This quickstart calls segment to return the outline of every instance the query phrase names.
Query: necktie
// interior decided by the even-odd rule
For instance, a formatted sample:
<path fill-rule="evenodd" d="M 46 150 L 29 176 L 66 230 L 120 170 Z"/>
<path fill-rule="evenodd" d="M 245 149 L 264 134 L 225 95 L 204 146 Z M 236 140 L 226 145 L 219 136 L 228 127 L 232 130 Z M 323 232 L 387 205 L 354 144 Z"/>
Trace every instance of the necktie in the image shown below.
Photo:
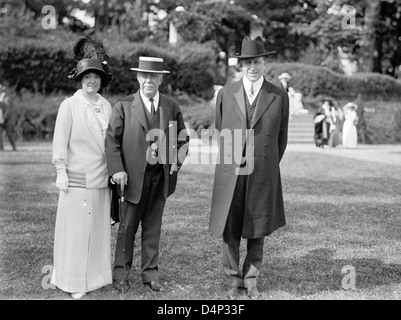
<path fill-rule="evenodd" d="M 250 92 L 250 98 L 253 98 L 254 95 L 253 82 L 251 82 L 251 86 L 250 90 L 249 94 Z"/>
<path fill-rule="evenodd" d="M 151 103 L 151 117 L 153 117 L 155 113 L 155 107 L 153 102 L 154 100 L 154 98 L 151 98 L 149 99 Z"/>

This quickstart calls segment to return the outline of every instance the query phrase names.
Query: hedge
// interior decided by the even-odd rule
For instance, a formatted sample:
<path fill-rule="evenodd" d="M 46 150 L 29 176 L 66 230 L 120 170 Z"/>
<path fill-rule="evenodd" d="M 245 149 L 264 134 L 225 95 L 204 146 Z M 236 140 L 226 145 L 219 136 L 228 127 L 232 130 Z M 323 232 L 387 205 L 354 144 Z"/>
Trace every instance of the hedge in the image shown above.
<path fill-rule="evenodd" d="M 375 73 L 358 73 L 352 76 L 341 74 L 324 67 L 317 66 L 300 63 L 269 63 L 266 73 L 266 77 L 278 84 L 277 76 L 284 72 L 290 73 L 291 78 L 289 85 L 293 87 L 296 91 L 300 91 L 305 96 L 309 96 L 314 97 L 320 95 L 328 95 L 338 99 L 355 99 L 359 96 L 364 100 L 401 101 L 401 82 L 389 76 Z"/>
<path fill-rule="evenodd" d="M 163 47 L 150 43 L 131 43 L 123 52 L 111 54 L 110 68 L 114 75 L 114 79 L 107 90 L 108 94 L 121 95 L 132 93 L 138 89 L 138 83 L 135 78 L 135 73 L 129 69 L 138 65 L 139 56 L 156 56 L 164 59 L 164 69 L 172 72 L 168 76 L 167 74 L 160 90 L 169 92 L 180 91 L 188 92 L 206 99 L 212 98 L 214 93 L 213 86 L 218 80 L 216 58 L 214 52 L 208 47 L 192 44 L 177 48 L 168 46 Z M 67 76 L 75 65 L 71 49 L 66 49 L 67 46 L 60 47 L 39 41 L 38 42 L 28 41 L 4 42 L 0 40 L 0 68 L 3 72 L 2 76 L 7 83 L 18 91 L 25 89 L 34 92 L 48 93 L 55 92 L 72 93 L 76 88 L 76 84 L 72 81 L 68 80 Z M 71 41 L 71 48 L 76 41 Z"/>

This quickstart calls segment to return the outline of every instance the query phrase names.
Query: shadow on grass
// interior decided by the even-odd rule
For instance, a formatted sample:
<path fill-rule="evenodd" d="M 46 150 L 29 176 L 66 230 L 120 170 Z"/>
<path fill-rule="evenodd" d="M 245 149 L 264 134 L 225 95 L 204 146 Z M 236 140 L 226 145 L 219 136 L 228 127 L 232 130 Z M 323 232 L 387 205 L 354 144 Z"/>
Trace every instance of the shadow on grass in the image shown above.
<path fill-rule="evenodd" d="M 353 259 L 332 259 L 335 250 L 322 248 L 310 251 L 308 254 L 296 259 L 275 259 L 271 261 L 266 261 L 263 273 L 260 277 L 264 280 L 261 287 L 265 292 L 279 290 L 299 296 L 312 295 L 320 292 L 335 291 L 343 289 L 342 285 L 344 277 L 352 275 L 347 267 L 355 267 L 355 288 L 359 290 L 373 288 L 378 286 L 401 283 L 401 265 L 397 264 L 386 264 L 378 259 L 359 258 Z"/>

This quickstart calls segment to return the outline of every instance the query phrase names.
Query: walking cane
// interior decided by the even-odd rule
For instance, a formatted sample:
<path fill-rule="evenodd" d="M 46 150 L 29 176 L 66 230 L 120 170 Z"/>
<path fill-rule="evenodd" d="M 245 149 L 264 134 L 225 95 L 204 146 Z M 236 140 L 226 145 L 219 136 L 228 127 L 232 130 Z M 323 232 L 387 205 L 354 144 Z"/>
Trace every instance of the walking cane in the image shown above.
<path fill-rule="evenodd" d="M 124 195 L 124 188 L 125 186 L 123 180 L 120 185 L 121 195 L 120 199 L 119 200 L 119 214 L 120 224 L 119 229 L 122 237 L 123 251 L 124 260 L 123 271 L 123 280 L 125 277 L 125 267 L 126 259 L 125 232 L 125 219 L 124 204 L 125 200 Z"/>

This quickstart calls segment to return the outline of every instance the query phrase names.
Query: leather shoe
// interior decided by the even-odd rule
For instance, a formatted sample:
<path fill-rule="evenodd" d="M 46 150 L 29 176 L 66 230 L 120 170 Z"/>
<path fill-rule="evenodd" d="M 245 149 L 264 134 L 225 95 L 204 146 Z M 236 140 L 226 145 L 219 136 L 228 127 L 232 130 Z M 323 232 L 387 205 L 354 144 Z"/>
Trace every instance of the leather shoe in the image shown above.
<path fill-rule="evenodd" d="M 165 289 L 162 284 L 157 281 L 152 281 L 150 282 L 146 282 L 145 285 L 151 287 L 149 288 L 153 291 L 161 292 L 165 291 Z"/>
<path fill-rule="evenodd" d="M 127 280 L 121 280 L 119 281 L 115 281 L 113 284 L 114 288 L 118 291 L 122 293 L 124 293 L 128 291 L 130 287 L 129 281 Z"/>
<path fill-rule="evenodd" d="M 230 286 L 228 290 L 227 291 L 227 295 L 230 299 L 234 299 L 238 298 L 239 294 L 239 290 L 237 286 Z"/>
<path fill-rule="evenodd" d="M 252 299 L 256 299 L 260 298 L 260 294 L 257 288 L 258 287 L 247 287 L 246 292 L 247 290 L 247 295 Z"/>

